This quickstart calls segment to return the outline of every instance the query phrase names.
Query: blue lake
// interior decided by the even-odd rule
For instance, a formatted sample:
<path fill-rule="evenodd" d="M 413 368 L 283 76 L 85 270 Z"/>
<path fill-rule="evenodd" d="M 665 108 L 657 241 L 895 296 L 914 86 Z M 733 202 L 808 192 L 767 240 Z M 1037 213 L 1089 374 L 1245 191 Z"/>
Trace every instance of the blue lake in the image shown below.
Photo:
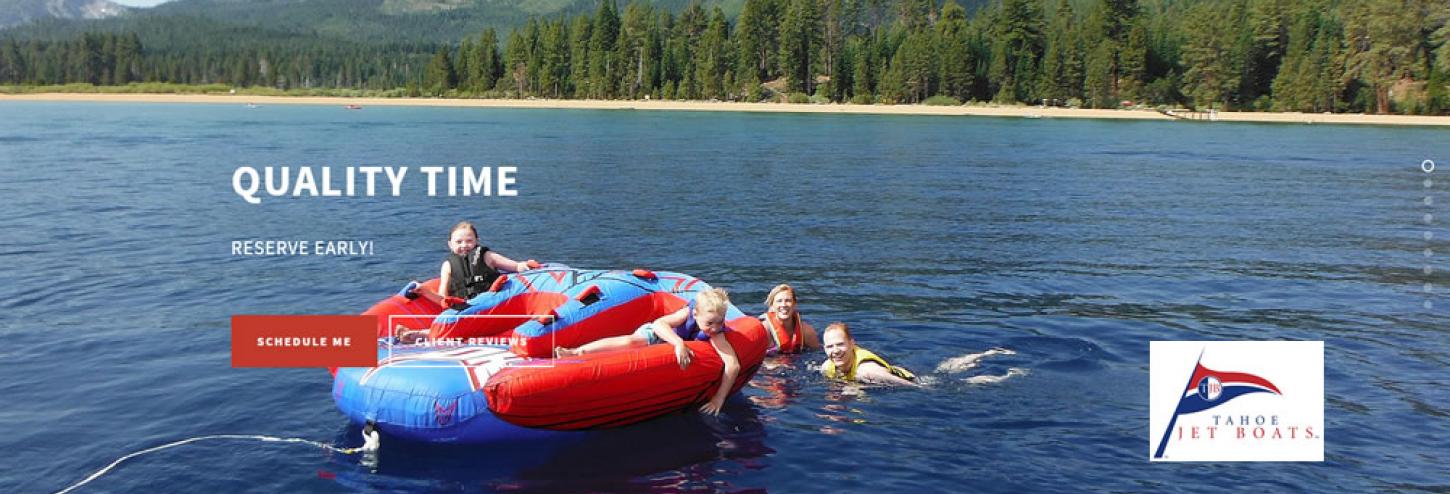
<path fill-rule="evenodd" d="M 824 359 L 819 353 L 773 363 L 717 419 L 682 413 L 563 445 L 449 449 L 386 443 L 376 465 L 302 444 L 207 440 L 134 458 L 79 492 L 877 491 L 881 492 L 1244 491 L 1450 491 L 1444 456 L 1450 431 L 1447 246 L 1442 219 L 1450 179 L 1420 170 L 1424 158 L 1450 165 L 1450 133 L 1443 129 L 1087 120 L 609 111 L 289 106 L 0 103 L 0 333 L 8 343 L 0 349 L 0 492 L 55 492 L 133 451 L 205 434 L 266 434 L 354 447 L 360 440 L 331 402 L 329 375 L 321 369 L 231 369 L 229 315 L 357 313 L 412 280 L 436 276 L 448 227 L 462 219 L 477 221 L 485 244 L 506 254 L 591 268 L 652 268 L 682 271 L 729 289 L 740 308 L 758 314 L 765 291 L 780 281 L 797 286 L 808 322 L 848 321 L 863 344 L 936 382 L 926 389 L 846 391 L 805 370 Z M 1271 340 L 1325 341 L 1325 461 L 1321 463 L 1149 464 L 1148 349 L 1151 340 Z M 416 175 L 399 197 L 272 198 L 251 206 L 231 190 L 237 166 L 517 166 L 517 197 L 429 197 Z M 230 255 L 232 240 L 345 239 L 375 241 L 376 255 L 364 257 L 251 257 Z M 996 347 L 1015 349 L 964 374 L 933 374 L 939 361 Z M 1027 373 L 996 384 L 968 384 L 964 377 L 1002 374 L 1012 367 Z"/>

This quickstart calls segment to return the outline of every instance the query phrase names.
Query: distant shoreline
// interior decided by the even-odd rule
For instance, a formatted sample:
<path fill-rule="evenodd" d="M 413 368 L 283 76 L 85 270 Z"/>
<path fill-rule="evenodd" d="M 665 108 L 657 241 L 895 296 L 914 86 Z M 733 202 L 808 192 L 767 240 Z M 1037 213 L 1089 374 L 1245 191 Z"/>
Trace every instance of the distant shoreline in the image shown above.
<path fill-rule="evenodd" d="M 1024 106 L 950 106 L 757 103 L 685 101 L 499 99 L 399 98 L 229 95 L 225 94 L 39 93 L 35 94 L 0 94 L 0 103 L 16 101 L 227 104 L 239 105 L 312 105 L 335 106 L 341 111 L 345 105 L 387 106 L 623 110 L 696 111 L 901 115 L 977 116 L 1031 118 L 1078 118 L 1156 120 L 1170 121 L 1174 119 L 1152 110 L 1073 109 Z M 1417 126 L 1450 126 L 1450 116 L 1432 116 L 1240 112 L 1218 112 L 1218 122 L 1249 122 L 1305 124 L 1349 124 Z"/>

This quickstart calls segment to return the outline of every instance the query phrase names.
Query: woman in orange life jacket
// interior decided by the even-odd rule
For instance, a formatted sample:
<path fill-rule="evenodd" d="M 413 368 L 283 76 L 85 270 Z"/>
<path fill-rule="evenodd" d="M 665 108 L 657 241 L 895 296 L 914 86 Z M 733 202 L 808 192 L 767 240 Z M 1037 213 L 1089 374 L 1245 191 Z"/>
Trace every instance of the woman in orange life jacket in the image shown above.
<path fill-rule="evenodd" d="M 803 321 L 797 310 L 797 297 L 794 289 L 789 284 L 779 284 L 771 290 L 765 300 L 766 312 L 759 316 L 771 339 L 770 354 L 793 354 L 821 348 L 821 343 L 814 327 Z"/>
<path fill-rule="evenodd" d="M 774 287 L 768 294 L 765 300 L 766 312 L 758 316 L 771 340 L 767 353 L 775 355 L 797 354 L 821 348 L 821 343 L 814 327 L 805 322 L 797 311 L 797 298 L 793 287 L 787 284 L 781 284 Z M 767 372 L 759 375 L 750 382 L 750 386 L 763 390 L 766 395 L 750 397 L 755 404 L 769 408 L 784 408 L 797 393 L 796 385 L 792 381 Z M 772 359 L 764 363 L 766 370 L 782 367 L 790 368 L 789 362 Z"/>

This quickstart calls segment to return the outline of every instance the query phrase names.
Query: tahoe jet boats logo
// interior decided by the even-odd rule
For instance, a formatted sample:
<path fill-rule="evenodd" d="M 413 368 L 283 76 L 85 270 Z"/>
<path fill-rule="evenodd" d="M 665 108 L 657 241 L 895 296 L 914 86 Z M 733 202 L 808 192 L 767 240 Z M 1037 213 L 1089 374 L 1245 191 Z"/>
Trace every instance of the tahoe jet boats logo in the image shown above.
<path fill-rule="evenodd" d="M 1153 461 L 1264 460 L 1271 461 L 1322 461 L 1323 407 L 1322 342 L 1154 342 L 1150 345 L 1151 433 L 1162 432 L 1160 437 L 1150 437 Z M 1211 354 L 1218 368 L 1254 368 L 1257 373 L 1222 371 L 1205 366 L 1203 359 Z M 1182 380 L 1184 364 L 1195 351 L 1198 355 L 1185 386 Z M 1174 400 L 1176 404 L 1167 415 L 1159 412 Z M 1174 455 L 1166 455 L 1170 445 L 1174 447 Z M 1253 399 L 1235 400 L 1247 396 L 1259 396 Z M 1274 377 L 1278 384 L 1263 376 Z"/>

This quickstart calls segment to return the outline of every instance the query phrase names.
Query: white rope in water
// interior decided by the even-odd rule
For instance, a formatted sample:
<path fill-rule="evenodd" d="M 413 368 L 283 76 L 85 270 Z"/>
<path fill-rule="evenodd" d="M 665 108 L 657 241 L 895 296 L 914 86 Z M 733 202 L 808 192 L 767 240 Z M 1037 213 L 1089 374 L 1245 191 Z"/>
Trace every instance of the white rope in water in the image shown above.
<path fill-rule="evenodd" d="M 299 438 L 286 438 L 258 435 L 221 434 L 194 437 L 134 452 L 121 457 L 82 480 L 56 493 L 57 494 L 66 494 L 100 477 L 127 460 L 138 456 L 190 443 L 206 440 L 257 440 L 268 442 L 301 443 L 313 445 L 327 450 L 344 454 L 354 454 L 364 450 L 362 448 L 339 448 L 325 443 Z"/>

